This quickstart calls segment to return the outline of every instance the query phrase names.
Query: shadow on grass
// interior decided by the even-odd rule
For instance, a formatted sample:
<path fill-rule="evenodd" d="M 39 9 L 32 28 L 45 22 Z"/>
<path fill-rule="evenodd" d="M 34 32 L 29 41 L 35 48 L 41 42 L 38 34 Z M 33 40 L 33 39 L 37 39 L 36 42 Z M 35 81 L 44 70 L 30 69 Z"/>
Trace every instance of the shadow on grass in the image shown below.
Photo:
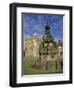
<path fill-rule="evenodd" d="M 36 68 L 36 61 L 38 60 L 31 58 L 33 59 L 27 59 L 23 60 L 23 61 L 22 65 L 23 63 L 22 67 L 23 71 L 23 75 L 31 75 L 44 74 L 56 74 L 59 73 L 57 74 L 63 73 L 63 69 L 59 69 L 55 70 L 55 68 L 47 69 L 49 70 L 44 70 Z"/>

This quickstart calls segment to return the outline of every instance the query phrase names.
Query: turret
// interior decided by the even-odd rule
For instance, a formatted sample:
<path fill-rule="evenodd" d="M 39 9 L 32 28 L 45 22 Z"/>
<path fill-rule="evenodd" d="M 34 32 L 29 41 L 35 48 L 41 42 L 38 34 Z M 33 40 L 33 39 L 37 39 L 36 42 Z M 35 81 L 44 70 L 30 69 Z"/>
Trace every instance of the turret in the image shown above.
<path fill-rule="evenodd" d="M 47 43 L 54 41 L 53 40 L 53 38 L 51 34 L 51 28 L 48 24 L 48 22 L 45 27 L 45 34 L 43 38 L 43 41 Z"/>

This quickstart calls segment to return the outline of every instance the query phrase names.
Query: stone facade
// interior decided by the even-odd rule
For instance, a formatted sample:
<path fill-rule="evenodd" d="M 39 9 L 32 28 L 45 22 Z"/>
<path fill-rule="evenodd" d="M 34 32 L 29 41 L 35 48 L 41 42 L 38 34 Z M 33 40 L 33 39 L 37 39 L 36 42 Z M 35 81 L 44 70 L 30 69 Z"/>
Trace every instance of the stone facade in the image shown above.
<path fill-rule="evenodd" d="M 26 38 L 25 45 L 26 46 L 25 49 L 25 57 L 33 57 L 38 58 L 39 56 L 39 45 L 41 41 L 41 40 L 38 36 L 34 36 L 31 38 Z"/>

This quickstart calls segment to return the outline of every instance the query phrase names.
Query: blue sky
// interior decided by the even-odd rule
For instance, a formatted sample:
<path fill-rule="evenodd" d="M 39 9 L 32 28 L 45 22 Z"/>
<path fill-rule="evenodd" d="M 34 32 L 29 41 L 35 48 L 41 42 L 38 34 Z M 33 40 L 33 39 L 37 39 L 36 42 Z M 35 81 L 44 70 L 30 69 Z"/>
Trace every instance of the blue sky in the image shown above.
<path fill-rule="evenodd" d="M 35 14 L 37 15 L 33 14 L 24 14 L 22 15 L 23 25 L 23 35 L 25 39 L 27 36 L 32 37 L 34 34 L 35 32 L 39 37 L 43 37 L 45 29 L 45 26 L 48 21 L 48 25 L 51 27 L 51 31 L 52 35 L 56 41 L 61 40 L 63 41 L 63 16 L 61 15 L 39 15 Z"/>

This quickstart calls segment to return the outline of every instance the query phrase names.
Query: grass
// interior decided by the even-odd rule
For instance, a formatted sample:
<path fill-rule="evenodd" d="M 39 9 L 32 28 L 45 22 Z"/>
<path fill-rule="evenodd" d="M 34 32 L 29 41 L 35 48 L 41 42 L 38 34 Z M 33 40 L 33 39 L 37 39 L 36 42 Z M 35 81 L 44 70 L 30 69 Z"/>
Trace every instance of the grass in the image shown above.
<path fill-rule="evenodd" d="M 59 73 L 63 73 L 63 70 L 59 69 L 55 70 L 55 68 L 51 68 L 50 70 L 45 70 L 33 68 L 32 65 L 34 65 L 36 61 L 37 60 L 31 59 L 25 59 L 25 61 L 24 59 L 22 64 L 24 65 L 22 67 L 23 71 L 23 75 L 33 75 L 37 74 L 35 75 L 40 74 L 52 74 Z"/>

